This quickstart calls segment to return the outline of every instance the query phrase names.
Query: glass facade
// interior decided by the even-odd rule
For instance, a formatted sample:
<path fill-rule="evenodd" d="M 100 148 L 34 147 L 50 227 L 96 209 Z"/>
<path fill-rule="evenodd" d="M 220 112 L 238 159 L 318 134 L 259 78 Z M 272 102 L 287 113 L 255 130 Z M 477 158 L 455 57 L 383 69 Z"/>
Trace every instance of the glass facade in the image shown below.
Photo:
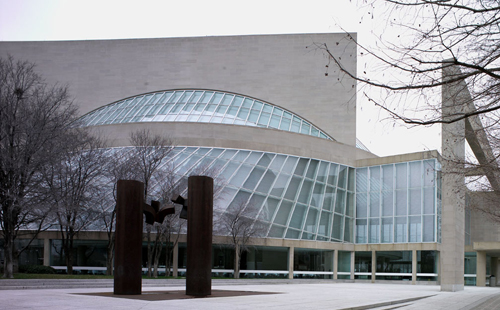
<path fill-rule="evenodd" d="M 304 119 L 293 113 L 277 106 L 245 96 L 224 92 L 208 90 L 172 90 L 145 94 L 125 99 L 102 107 L 88 113 L 80 118 L 85 126 L 92 126 L 123 123 L 146 122 L 195 122 L 228 124 L 268 128 L 299 133 L 330 140 L 334 139 Z"/>
<path fill-rule="evenodd" d="M 437 208 L 439 200 L 436 171 L 440 169 L 439 164 L 435 159 L 416 161 L 360 168 L 356 169 L 356 243 L 392 243 L 437 242 L 439 233 L 439 224 L 440 208 Z"/>
<path fill-rule="evenodd" d="M 376 260 L 377 264 L 376 271 L 376 280 L 411 280 L 412 274 L 412 251 L 376 251 Z"/>
<path fill-rule="evenodd" d="M 326 250 L 312 249 L 306 249 L 294 248 L 294 264 L 293 268 L 294 272 L 294 278 L 312 278 L 329 279 L 333 278 L 333 251 Z"/>

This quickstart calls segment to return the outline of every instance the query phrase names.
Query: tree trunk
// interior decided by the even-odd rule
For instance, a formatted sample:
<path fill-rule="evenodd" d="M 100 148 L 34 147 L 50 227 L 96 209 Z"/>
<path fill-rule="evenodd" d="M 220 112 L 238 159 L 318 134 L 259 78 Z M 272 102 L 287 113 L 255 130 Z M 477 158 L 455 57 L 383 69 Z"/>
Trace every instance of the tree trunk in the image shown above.
<path fill-rule="evenodd" d="M 171 258 L 172 254 L 172 247 L 170 243 L 170 242 L 167 241 L 166 244 L 166 251 L 165 270 L 165 277 L 169 277 L 171 273 L 170 272 L 170 267 L 172 264 Z"/>
<path fill-rule="evenodd" d="M 147 231 L 147 271 L 147 276 L 150 277 L 152 276 L 151 268 L 152 264 L 152 256 L 153 252 L 151 246 L 151 233 L 149 229 Z"/>
<path fill-rule="evenodd" d="M 73 263 L 72 250 L 68 245 L 65 250 L 65 258 L 67 269 L 67 273 L 68 275 L 72 275 L 73 273 Z"/>
<path fill-rule="evenodd" d="M 240 248 L 237 244 L 235 247 L 235 254 L 234 271 L 234 277 L 235 279 L 239 279 L 240 275 L 240 257 L 241 255 Z"/>
<path fill-rule="evenodd" d="M 158 269 L 159 261 L 161 254 L 162 246 L 162 242 L 163 241 L 159 240 L 158 235 L 157 233 L 157 237 L 155 241 L 154 260 L 154 266 L 153 277 L 156 278 L 158 277 Z"/>
<path fill-rule="evenodd" d="M 5 243 L 4 248 L 5 257 L 4 258 L 4 271 L 3 278 L 13 278 L 14 268 L 14 241 L 11 234 L 8 234 L 8 232 L 4 232 L 6 233 L 4 240 Z"/>
<path fill-rule="evenodd" d="M 113 275 L 113 271 L 114 255 L 114 235 L 108 242 L 107 251 L 106 268 L 106 275 Z"/>

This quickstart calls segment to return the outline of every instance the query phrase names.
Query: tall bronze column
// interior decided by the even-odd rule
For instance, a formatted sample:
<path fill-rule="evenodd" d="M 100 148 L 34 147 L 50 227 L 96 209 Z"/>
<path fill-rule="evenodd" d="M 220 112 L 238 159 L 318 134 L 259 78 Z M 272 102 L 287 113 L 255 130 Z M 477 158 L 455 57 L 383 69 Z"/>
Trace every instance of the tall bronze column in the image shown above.
<path fill-rule="evenodd" d="M 144 186 L 142 182 L 130 180 L 119 180 L 117 184 L 117 201 L 116 220 L 115 243 L 115 251 L 114 290 L 114 294 L 121 295 L 140 295 L 142 288 L 142 269 L 141 265 L 142 255 L 143 212 Z"/>
<path fill-rule="evenodd" d="M 205 176 L 190 176 L 188 180 L 188 226 L 187 237 L 186 294 L 196 296 L 204 296 L 211 295 L 211 262 L 212 242 L 213 220 L 213 178 Z"/>

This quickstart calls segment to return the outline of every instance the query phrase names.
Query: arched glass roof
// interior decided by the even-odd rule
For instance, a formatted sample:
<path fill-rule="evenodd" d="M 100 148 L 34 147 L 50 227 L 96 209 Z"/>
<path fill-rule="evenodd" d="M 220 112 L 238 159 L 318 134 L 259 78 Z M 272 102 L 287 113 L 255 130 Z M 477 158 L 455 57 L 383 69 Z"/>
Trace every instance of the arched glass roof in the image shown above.
<path fill-rule="evenodd" d="M 330 140 L 335 140 L 302 118 L 282 108 L 245 96 L 225 92 L 209 90 L 190 90 L 175 90 L 150 93 L 128 98 L 99 108 L 84 115 L 81 119 L 85 126 L 91 126 L 122 123 L 143 122 L 191 122 L 216 123 L 263 127 L 305 134 Z"/>

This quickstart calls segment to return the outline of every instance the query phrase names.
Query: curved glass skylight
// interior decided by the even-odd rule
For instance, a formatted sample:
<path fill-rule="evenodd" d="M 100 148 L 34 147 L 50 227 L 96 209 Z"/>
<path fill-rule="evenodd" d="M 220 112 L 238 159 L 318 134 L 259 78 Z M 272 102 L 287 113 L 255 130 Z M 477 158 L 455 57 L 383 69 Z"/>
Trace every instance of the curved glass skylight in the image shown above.
<path fill-rule="evenodd" d="M 82 120 L 85 126 L 91 126 L 122 123 L 143 122 L 189 122 L 218 123 L 271 128 L 314 136 L 330 140 L 335 140 L 302 118 L 288 111 L 273 105 L 249 97 L 225 92 L 206 90 L 175 90 L 150 93 L 128 98 L 97 109 L 82 116 Z"/>

